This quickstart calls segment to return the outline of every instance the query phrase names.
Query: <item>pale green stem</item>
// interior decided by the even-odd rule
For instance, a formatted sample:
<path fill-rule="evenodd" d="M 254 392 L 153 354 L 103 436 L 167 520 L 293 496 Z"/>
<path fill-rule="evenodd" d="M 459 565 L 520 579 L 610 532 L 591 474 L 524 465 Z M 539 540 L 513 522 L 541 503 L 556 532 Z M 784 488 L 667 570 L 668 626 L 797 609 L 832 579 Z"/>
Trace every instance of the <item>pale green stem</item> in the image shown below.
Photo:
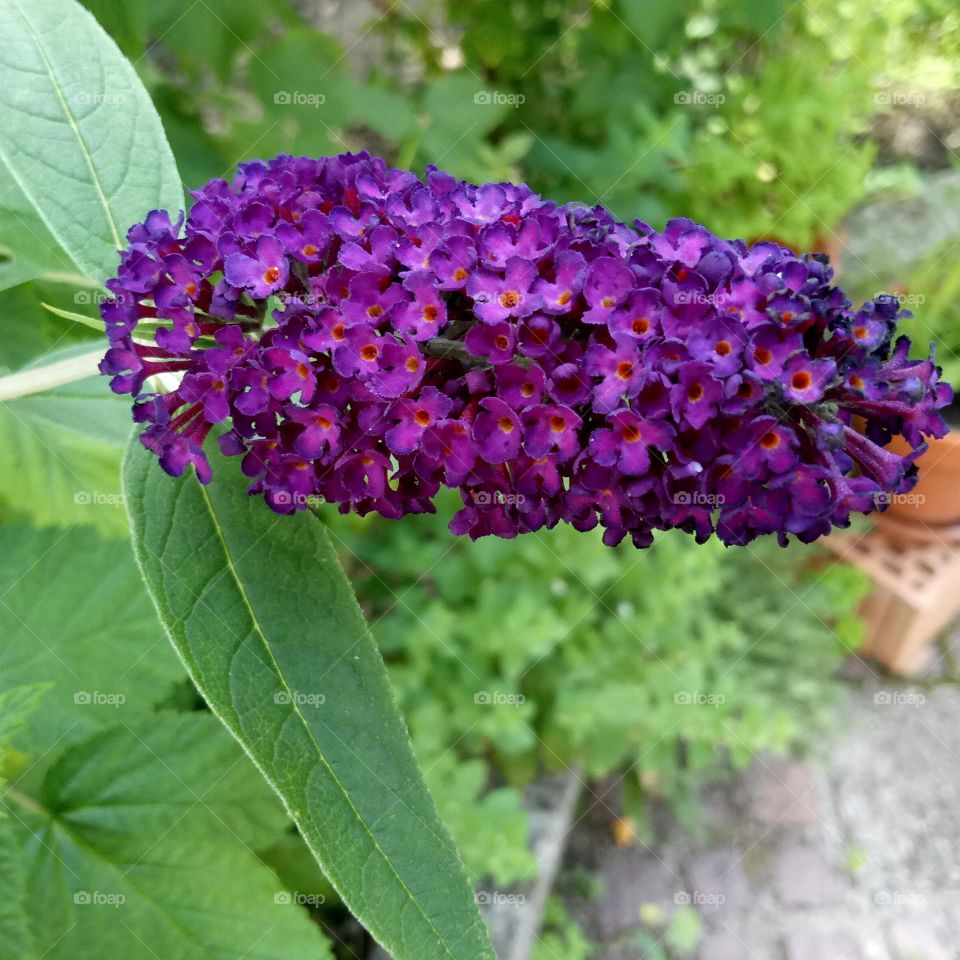
<path fill-rule="evenodd" d="M 102 347 L 94 351 L 66 360 L 0 377 L 0 402 L 44 391 L 98 374 L 98 364 L 102 360 L 104 352 Z"/>

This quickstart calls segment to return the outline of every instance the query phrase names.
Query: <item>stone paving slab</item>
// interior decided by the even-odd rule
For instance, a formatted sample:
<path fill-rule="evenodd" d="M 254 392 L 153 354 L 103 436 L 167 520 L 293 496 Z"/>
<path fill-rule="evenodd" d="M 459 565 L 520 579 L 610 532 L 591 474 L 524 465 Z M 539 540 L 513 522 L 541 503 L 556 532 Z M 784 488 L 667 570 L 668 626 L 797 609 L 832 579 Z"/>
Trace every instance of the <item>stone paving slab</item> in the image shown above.
<path fill-rule="evenodd" d="M 675 826 L 666 827 L 656 845 L 617 849 L 602 818 L 585 818 L 584 835 L 573 838 L 566 867 L 600 875 L 603 892 L 596 901 L 570 896 L 567 900 L 588 936 L 600 944 L 599 960 L 644 960 L 642 950 L 630 947 L 630 936 L 643 928 L 640 906 L 654 903 L 668 916 L 681 905 L 695 908 L 705 930 L 697 960 L 960 960 L 960 684 L 950 681 L 920 686 L 884 680 L 861 671 L 835 727 L 838 734 L 807 762 L 761 758 L 733 784 L 711 788 L 706 798 L 708 834 L 697 843 Z M 608 813 L 614 802 L 608 797 L 603 805 Z"/>

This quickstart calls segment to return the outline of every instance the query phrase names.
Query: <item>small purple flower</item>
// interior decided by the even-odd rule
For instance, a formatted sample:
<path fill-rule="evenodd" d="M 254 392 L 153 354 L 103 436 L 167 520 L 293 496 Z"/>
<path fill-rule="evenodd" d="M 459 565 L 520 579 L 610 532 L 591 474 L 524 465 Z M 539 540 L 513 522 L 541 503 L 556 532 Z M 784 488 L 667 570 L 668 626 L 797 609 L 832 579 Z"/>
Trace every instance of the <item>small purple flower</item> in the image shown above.
<path fill-rule="evenodd" d="M 450 410 L 453 401 L 433 387 L 425 387 L 417 399 L 401 399 L 392 404 L 387 415 L 389 420 L 395 424 L 386 433 L 384 437 L 386 444 L 393 453 L 399 455 L 412 453 L 417 449 L 424 434 L 431 426 L 445 418 Z"/>
<path fill-rule="evenodd" d="M 622 405 L 623 397 L 632 398 L 636 396 L 643 383 L 645 372 L 636 349 L 630 345 L 611 350 L 599 344 L 594 344 L 587 349 L 584 358 L 584 371 L 591 376 L 604 378 L 593 389 L 593 406 L 597 412 L 608 413 Z"/>
<path fill-rule="evenodd" d="M 519 420 L 513 409 L 497 397 L 485 397 L 480 402 L 481 410 L 473 424 L 473 438 L 477 442 L 480 456 L 489 464 L 498 464 L 515 457 L 520 452 L 522 432 Z"/>
<path fill-rule="evenodd" d="M 497 365 L 511 362 L 515 355 L 516 327 L 503 321 L 491 324 L 476 324 L 468 332 L 464 341 L 466 348 L 472 355 L 486 359 L 492 364 Z"/>
<path fill-rule="evenodd" d="M 607 322 L 616 308 L 620 306 L 636 285 L 636 279 L 630 269 L 621 261 L 612 257 L 600 257 L 589 265 L 583 292 L 590 309 L 583 315 L 583 323 L 600 324 Z"/>
<path fill-rule="evenodd" d="M 686 364 L 680 368 L 677 385 L 671 389 L 671 402 L 674 415 L 678 420 L 686 423 L 695 429 L 699 429 L 715 414 L 722 392 L 721 384 L 712 375 L 710 365 L 695 360 Z"/>
<path fill-rule="evenodd" d="M 496 367 L 497 395 L 515 409 L 519 410 L 531 405 L 539 404 L 544 393 L 545 379 L 542 369 L 535 365 L 525 367 L 514 364 L 504 364 Z"/>
<path fill-rule="evenodd" d="M 285 408 L 286 415 L 295 423 L 302 425 L 303 429 L 297 436 L 294 442 L 294 449 L 299 456 L 309 460 L 315 460 L 330 454 L 336 454 L 340 451 L 341 412 L 331 405 L 320 404 L 310 407 L 289 406 Z"/>
<path fill-rule="evenodd" d="M 780 475 L 797 465 L 798 458 L 796 453 L 797 443 L 796 435 L 792 429 L 779 423 L 774 417 L 760 417 L 753 421 L 731 439 L 735 457 L 732 467 L 733 471 L 746 479 L 764 478 L 765 470 Z"/>
<path fill-rule="evenodd" d="M 472 274 L 467 282 L 466 292 L 474 301 L 474 314 L 485 323 L 496 323 L 512 317 L 525 317 L 537 309 L 540 298 L 530 289 L 537 275 L 536 267 L 530 261 L 517 257 L 512 257 L 507 262 L 504 275 L 480 269 Z"/>
<path fill-rule="evenodd" d="M 586 275 L 586 262 L 582 254 L 575 251 L 568 251 L 557 255 L 553 279 L 541 278 L 535 281 L 534 290 L 541 300 L 540 308 L 544 313 L 557 315 L 568 313 L 576 303 Z"/>
<path fill-rule="evenodd" d="M 256 253 L 253 257 L 240 253 L 234 253 L 227 256 L 224 262 L 224 274 L 226 281 L 235 287 L 248 289 L 254 298 L 266 298 L 286 285 L 289 275 L 289 266 L 282 244 L 273 237 L 266 235 L 260 237 L 256 243 Z"/>
<path fill-rule="evenodd" d="M 746 332 L 740 325 L 728 320 L 719 320 L 709 324 L 707 329 L 700 329 L 692 331 L 689 342 L 690 355 L 694 358 L 709 363 L 717 376 L 728 376 L 738 371 L 741 367 L 741 353 L 746 341 Z"/>
<path fill-rule="evenodd" d="M 583 420 L 572 408 L 562 406 L 538 405 L 529 407 L 521 414 L 524 432 L 524 449 L 531 458 L 538 460 L 554 452 L 561 462 L 572 459 L 580 448 L 578 432 Z"/>
<path fill-rule="evenodd" d="M 429 271 L 413 271 L 404 278 L 404 287 L 413 295 L 413 300 L 404 305 L 398 313 L 395 325 L 397 329 L 407 334 L 415 341 L 422 341 L 436 337 L 446 324 L 447 316 L 446 302 L 435 286 L 432 275 Z"/>
<path fill-rule="evenodd" d="M 796 355 L 787 362 L 784 369 L 783 378 L 785 395 L 792 401 L 809 404 L 821 399 L 827 386 L 835 376 L 836 366 L 832 360 L 812 360 L 802 355 Z"/>
<path fill-rule="evenodd" d="M 645 420 L 629 410 L 620 410 L 611 414 L 607 419 L 611 426 L 592 432 L 589 441 L 589 454 L 595 462 L 603 466 L 615 466 L 625 474 L 631 476 L 643 474 L 649 469 L 651 461 L 650 448 L 663 450 L 667 449 L 673 436 L 673 429 L 663 421 Z"/>

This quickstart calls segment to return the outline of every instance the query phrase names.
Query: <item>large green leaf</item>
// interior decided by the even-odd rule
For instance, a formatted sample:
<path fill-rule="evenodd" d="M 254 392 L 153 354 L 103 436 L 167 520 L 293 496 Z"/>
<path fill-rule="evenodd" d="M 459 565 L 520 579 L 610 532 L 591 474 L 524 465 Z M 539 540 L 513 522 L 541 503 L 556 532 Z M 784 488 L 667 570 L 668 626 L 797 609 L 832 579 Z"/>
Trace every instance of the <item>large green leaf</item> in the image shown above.
<path fill-rule="evenodd" d="M 250 794 L 273 806 L 274 827 L 285 817 L 252 765 L 209 714 L 166 714 L 108 729 L 73 747 L 48 771 L 41 788 L 28 794 L 16 789 L 7 798 L 27 873 L 27 903 L 33 932 L 44 960 L 93 960 L 171 958 L 179 960 L 287 960 L 292 957 L 317 960 L 331 956 L 326 941 L 250 847 L 263 837 L 260 825 L 248 826 Z"/>
<path fill-rule="evenodd" d="M 0 960 L 27 960 L 34 956 L 34 942 L 27 915 L 27 880 L 13 823 L 7 815 L 0 811 Z"/>
<path fill-rule="evenodd" d="M 34 942 L 27 915 L 27 880 L 13 823 L 4 811 L 0 808 L 0 960 L 26 960 L 34 955 Z M 0 771 L 5 771 L 10 740 L 23 724 L 47 688 L 41 684 L 29 684 L 11 687 L 0 691 Z M 0 777 L 0 788 L 4 788 L 4 780 Z"/>
<path fill-rule="evenodd" d="M 63 274 L 76 270 L 75 265 L 58 244 L 6 168 L 0 162 L 0 290 L 4 290 L 26 281 L 52 272 Z"/>
<path fill-rule="evenodd" d="M 0 0 L 0 34 L 4 40 L 0 56 L 5 81 L 0 86 L 0 159 L 53 236 L 85 274 L 101 282 L 116 270 L 117 254 L 127 227 L 155 207 L 177 211 L 183 207 L 182 189 L 173 156 L 156 113 L 132 66 L 92 16 L 73 0 Z"/>
<path fill-rule="evenodd" d="M 351 910 L 398 960 L 489 960 L 493 953 L 456 852 L 420 775 L 381 660 L 322 523 L 308 513 L 282 519 L 272 515 L 260 499 L 248 497 L 236 465 L 216 457 L 214 483 L 203 488 L 193 476 L 175 480 L 164 475 L 151 455 L 132 444 L 123 469 L 137 557 L 166 629 L 200 691 L 274 786 L 316 857 Z"/>
<path fill-rule="evenodd" d="M 32 394 L 0 403 L 0 502 L 41 526 L 74 524 L 91 525 L 107 533 L 122 534 L 126 529 L 126 519 L 122 504 L 119 470 L 131 423 L 128 402 L 109 392 L 102 377 L 92 377 L 36 394 Z M 89 343 L 45 355 L 25 369 L 55 362 L 89 351 Z"/>
<path fill-rule="evenodd" d="M 39 531 L 25 526 L 2 526 L 0 534 L 0 690 L 19 684 L 52 683 L 41 708 L 30 714 L 21 742 L 36 755 L 58 744 L 63 746 L 108 724 L 152 714 L 155 705 L 184 673 L 171 653 L 141 581 L 128 542 L 104 539 L 85 529 Z"/>

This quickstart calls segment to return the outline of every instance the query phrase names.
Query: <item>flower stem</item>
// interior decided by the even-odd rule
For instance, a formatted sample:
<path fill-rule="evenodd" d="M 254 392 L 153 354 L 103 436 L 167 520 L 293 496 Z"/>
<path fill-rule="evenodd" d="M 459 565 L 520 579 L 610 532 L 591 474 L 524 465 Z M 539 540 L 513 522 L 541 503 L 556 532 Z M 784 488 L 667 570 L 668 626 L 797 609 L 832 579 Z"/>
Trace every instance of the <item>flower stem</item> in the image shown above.
<path fill-rule="evenodd" d="M 98 374 L 98 365 L 103 357 L 103 349 L 99 348 L 93 351 L 62 361 L 0 377 L 0 402 L 44 391 Z"/>

